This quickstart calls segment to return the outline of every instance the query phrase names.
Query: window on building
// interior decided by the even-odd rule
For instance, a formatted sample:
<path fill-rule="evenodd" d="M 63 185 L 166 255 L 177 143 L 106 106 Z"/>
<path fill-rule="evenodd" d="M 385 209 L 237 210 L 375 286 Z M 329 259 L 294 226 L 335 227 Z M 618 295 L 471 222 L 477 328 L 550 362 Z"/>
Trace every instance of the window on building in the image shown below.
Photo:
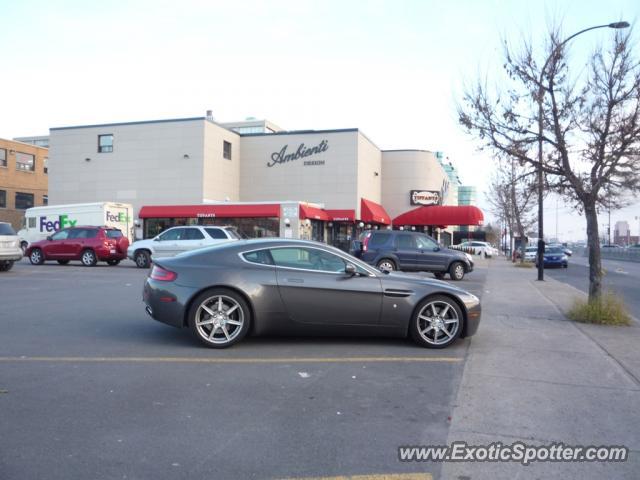
<path fill-rule="evenodd" d="M 16 192 L 15 197 L 15 208 L 18 209 L 23 210 L 34 207 L 34 196 L 32 193 L 28 193 Z"/>
<path fill-rule="evenodd" d="M 0 190 L 0 208 L 6 208 L 6 191 L 4 190 Z"/>
<path fill-rule="evenodd" d="M 43 195 L 43 204 L 44 206 L 48 205 L 48 195 Z"/>
<path fill-rule="evenodd" d="M 98 153 L 109 153 L 113 151 L 113 134 L 106 134 L 104 135 L 98 135 Z"/>
<path fill-rule="evenodd" d="M 0 167 L 7 167 L 7 153 L 6 149 L 0 149 Z"/>
<path fill-rule="evenodd" d="M 231 142 L 223 141 L 223 158 L 231 160 L 232 156 L 232 146 Z"/>
<path fill-rule="evenodd" d="M 44 162 L 43 160 L 44 168 L 44 173 L 47 174 L 48 174 L 48 157 L 44 157 Z"/>
<path fill-rule="evenodd" d="M 16 169 L 23 171 L 35 171 L 35 157 L 33 154 L 29 154 L 21 152 L 15 152 L 16 162 Z"/>

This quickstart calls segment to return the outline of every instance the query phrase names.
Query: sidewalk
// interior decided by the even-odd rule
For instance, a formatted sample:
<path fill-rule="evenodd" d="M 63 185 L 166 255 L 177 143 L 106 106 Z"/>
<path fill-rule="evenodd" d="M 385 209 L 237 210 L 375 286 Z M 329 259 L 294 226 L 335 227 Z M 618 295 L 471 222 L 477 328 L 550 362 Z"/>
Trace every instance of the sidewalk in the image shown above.
<path fill-rule="evenodd" d="M 534 270 L 517 268 L 501 257 L 490 263 L 483 299 L 483 317 L 478 334 L 471 339 L 466 365 L 454 408 L 448 442 L 463 441 L 473 445 L 522 442 L 537 445 L 561 442 L 567 445 L 624 445 L 630 448 L 630 459 L 625 463 L 542 463 L 525 466 L 514 463 L 446 463 L 442 471 L 442 479 L 513 479 L 527 478 L 600 479 L 604 478 L 637 479 L 640 475 L 640 327 L 607 327 L 577 324 L 566 320 L 562 312 L 570 306 L 574 298 L 584 294 L 574 288 L 551 279 L 537 283 Z"/>

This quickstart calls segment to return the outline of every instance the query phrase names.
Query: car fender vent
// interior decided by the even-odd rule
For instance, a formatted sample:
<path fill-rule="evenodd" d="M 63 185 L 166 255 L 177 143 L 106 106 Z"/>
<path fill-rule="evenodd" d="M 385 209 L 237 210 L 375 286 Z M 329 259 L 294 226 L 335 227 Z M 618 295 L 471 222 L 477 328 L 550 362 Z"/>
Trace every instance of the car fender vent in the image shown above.
<path fill-rule="evenodd" d="M 385 289 L 384 291 L 384 295 L 388 297 L 406 297 L 410 296 L 414 293 L 412 290 L 398 289 Z"/>

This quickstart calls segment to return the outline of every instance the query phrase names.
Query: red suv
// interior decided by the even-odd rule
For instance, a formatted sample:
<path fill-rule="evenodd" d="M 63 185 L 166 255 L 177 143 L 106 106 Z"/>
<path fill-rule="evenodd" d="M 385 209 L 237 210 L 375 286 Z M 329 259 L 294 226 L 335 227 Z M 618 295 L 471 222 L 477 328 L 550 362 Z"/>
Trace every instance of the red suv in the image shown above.
<path fill-rule="evenodd" d="M 63 266 L 73 260 L 80 260 L 84 266 L 93 266 L 99 261 L 104 261 L 111 265 L 116 265 L 126 257 L 129 242 L 119 229 L 107 227 L 82 226 L 63 229 L 58 231 L 44 240 L 30 244 L 25 253 L 33 265 L 40 265 L 49 260 L 56 260 Z"/>

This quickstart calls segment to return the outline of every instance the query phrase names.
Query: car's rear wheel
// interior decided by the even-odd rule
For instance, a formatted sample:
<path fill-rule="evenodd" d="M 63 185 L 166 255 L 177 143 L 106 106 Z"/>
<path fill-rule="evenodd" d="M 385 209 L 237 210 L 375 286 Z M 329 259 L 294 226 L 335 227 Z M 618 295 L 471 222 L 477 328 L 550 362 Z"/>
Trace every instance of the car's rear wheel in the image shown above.
<path fill-rule="evenodd" d="M 67 265 L 69 262 L 69 260 L 57 260 L 57 262 L 61 265 Z"/>
<path fill-rule="evenodd" d="M 455 341 L 460 335 L 462 331 L 464 319 L 461 308 L 452 298 L 442 295 L 434 295 L 424 300 L 419 304 L 411 321 L 410 329 L 410 333 L 413 339 L 419 344 L 426 347 L 438 349 L 447 347 Z"/>
<path fill-rule="evenodd" d="M 87 249 L 82 252 L 81 259 L 81 263 L 85 266 L 89 267 L 91 266 L 95 266 L 97 262 L 97 258 L 94 251 L 92 250 Z"/>
<path fill-rule="evenodd" d="M 243 339 L 249 330 L 251 318 L 249 306 L 242 296 L 233 291 L 225 289 L 211 289 L 197 296 L 192 304 L 188 316 L 189 325 L 193 334 L 205 345 L 212 348 L 226 348 Z"/>
<path fill-rule="evenodd" d="M 43 264 L 45 260 L 44 255 L 41 249 L 37 248 L 36 248 L 31 251 L 29 258 L 30 262 L 34 265 L 39 265 Z"/>
<path fill-rule="evenodd" d="M 140 250 L 135 252 L 134 256 L 134 260 L 138 268 L 149 268 L 151 262 L 150 253 L 145 250 Z"/>
<path fill-rule="evenodd" d="M 397 270 L 397 267 L 394 261 L 390 259 L 381 259 L 377 264 L 377 268 L 382 271 L 393 271 Z"/>
<path fill-rule="evenodd" d="M 4 262 L 0 262 L 0 272 L 9 271 L 13 267 L 14 263 L 13 261 L 2 261 Z"/>
<path fill-rule="evenodd" d="M 111 266 L 117 266 L 120 262 L 120 260 L 116 259 L 110 259 L 112 260 L 107 260 L 107 264 Z"/>
<path fill-rule="evenodd" d="M 454 262 L 450 265 L 449 272 L 450 276 L 452 280 L 457 281 L 459 281 L 463 279 L 465 274 L 465 270 L 464 266 L 462 262 Z"/>

